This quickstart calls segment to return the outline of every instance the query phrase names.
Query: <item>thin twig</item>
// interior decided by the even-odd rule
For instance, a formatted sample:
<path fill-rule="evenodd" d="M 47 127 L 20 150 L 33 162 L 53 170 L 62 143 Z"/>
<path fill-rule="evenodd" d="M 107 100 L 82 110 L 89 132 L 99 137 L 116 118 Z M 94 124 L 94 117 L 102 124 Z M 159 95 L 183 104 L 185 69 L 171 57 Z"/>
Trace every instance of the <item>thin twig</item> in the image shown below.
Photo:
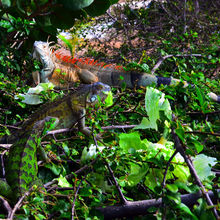
<path fill-rule="evenodd" d="M 220 133 L 204 132 L 200 131 L 187 131 L 184 133 L 195 134 L 208 135 L 216 136 L 220 136 Z"/>
<path fill-rule="evenodd" d="M 89 165 L 86 165 L 79 169 L 80 170 L 75 171 L 74 174 L 68 174 L 68 175 L 65 176 L 66 179 L 69 180 L 75 177 L 74 176 L 75 173 L 76 174 L 80 174 L 91 167 L 96 161 L 97 161 L 98 157 L 97 158 L 91 161 Z M 44 183 L 44 188 L 48 188 L 50 186 L 54 184 L 57 184 L 57 180 L 54 180 L 49 182 L 45 184 Z"/>
<path fill-rule="evenodd" d="M 111 125 L 113 126 L 109 126 L 101 127 L 102 130 L 119 129 L 126 129 L 133 128 L 138 125 Z M 63 128 L 65 129 L 61 129 L 50 131 L 46 134 L 49 135 L 53 135 L 57 134 L 64 133 L 72 131 L 76 131 L 79 129 L 75 128 L 70 129 L 68 128 Z M 86 127 L 87 129 L 90 127 Z"/>
<path fill-rule="evenodd" d="M 71 215 L 71 219 L 74 220 L 75 205 L 76 197 L 77 199 L 78 192 L 82 183 L 83 179 L 82 179 L 79 184 L 79 185 L 76 190 L 74 198 L 72 205 Z"/>
<path fill-rule="evenodd" d="M 166 168 L 164 174 L 163 180 L 161 185 L 163 190 L 164 186 L 165 188 L 166 177 L 168 170 L 169 167 L 171 162 L 175 156 L 178 152 L 176 149 L 175 151 L 171 157 L 169 159 L 167 163 Z"/>
<path fill-rule="evenodd" d="M 5 127 L 14 129 L 21 130 L 22 128 L 21 127 L 17 127 L 12 125 L 6 125 L 0 124 L 1 127 Z"/>
<path fill-rule="evenodd" d="M 183 17 L 184 25 L 183 34 L 186 33 L 187 26 L 186 23 L 186 0 L 184 0 L 184 8 Z"/>
<path fill-rule="evenodd" d="M 185 114 L 192 115 L 209 115 L 216 114 L 220 114 L 220 111 L 212 111 L 214 112 L 209 112 L 205 113 L 201 112 L 188 112 Z"/>
<path fill-rule="evenodd" d="M 202 57 L 202 55 L 200 54 L 179 54 L 175 55 L 171 54 L 170 55 L 166 55 L 166 56 L 160 58 L 158 62 L 156 64 L 151 71 L 151 74 L 154 74 L 155 72 L 160 66 L 165 59 L 172 57 L 186 57 L 191 56 Z"/>
<path fill-rule="evenodd" d="M 103 159 L 105 164 L 107 167 L 112 178 L 117 190 L 119 194 L 120 198 L 121 199 L 123 204 L 126 205 L 129 203 L 124 196 L 117 181 L 111 168 L 107 161 Z M 98 144 L 96 139 L 94 135 L 93 136 L 93 137 L 95 144 L 98 150 Z"/>
<path fill-rule="evenodd" d="M 14 219 L 15 212 L 20 208 L 24 199 L 28 196 L 29 196 L 32 190 L 32 188 L 30 188 L 29 191 L 25 192 L 24 194 L 19 200 L 14 207 L 12 211 L 9 216 L 9 219 L 12 220 Z"/>

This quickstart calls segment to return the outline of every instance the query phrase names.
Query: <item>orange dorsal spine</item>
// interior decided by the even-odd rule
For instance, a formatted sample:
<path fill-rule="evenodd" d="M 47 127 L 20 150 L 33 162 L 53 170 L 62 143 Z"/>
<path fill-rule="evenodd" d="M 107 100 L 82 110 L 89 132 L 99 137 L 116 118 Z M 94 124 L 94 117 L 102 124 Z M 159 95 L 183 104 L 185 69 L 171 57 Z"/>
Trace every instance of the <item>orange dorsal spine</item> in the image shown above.
<path fill-rule="evenodd" d="M 106 69 L 106 68 L 110 68 L 120 71 L 118 70 L 123 70 L 123 67 L 118 65 L 110 64 L 106 64 L 103 62 L 99 62 L 96 60 L 89 58 L 72 58 L 68 51 L 62 49 L 58 49 L 60 50 L 54 51 L 52 52 L 58 60 L 62 61 L 68 64 L 68 63 L 75 64 L 74 67 L 78 67 L 79 68 L 77 65 L 77 63 L 81 63 L 83 65 L 87 65 L 95 67 L 99 67 Z"/>

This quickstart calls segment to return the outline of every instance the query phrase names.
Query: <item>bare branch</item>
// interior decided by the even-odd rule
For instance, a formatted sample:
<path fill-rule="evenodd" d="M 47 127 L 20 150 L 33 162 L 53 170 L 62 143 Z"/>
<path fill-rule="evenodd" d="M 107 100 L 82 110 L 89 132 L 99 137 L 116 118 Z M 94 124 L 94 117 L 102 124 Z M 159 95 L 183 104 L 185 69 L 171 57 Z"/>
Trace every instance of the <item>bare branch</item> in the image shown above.
<path fill-rule="evenodd" d="M 162 202 L 161 198 L 158 199 L 144 200 L 141 201 L 129 202 L 129 204 L 124 205 L 120 205 L 110 206 L 103 208 L 97 208 L 104 216 L 105 220 L 118 218 L 129 217 L 148 214 L 147 208 L 148 209 L 152 207 L 160 207 Z M 197 193 L 181 195 L 181 203 L 186 204 L 184 205 L 190 206 L 194 205 L 197 201 L 198 199 L 202 197 L 202 194 L 203 193 L 199 192 Z M 209 191 L 208 194 L 210 198 L 215 199 L 213 191 Z M 219 194 L 220 190 L 217 190 Z"/>
<path fill-rule="evenodd" d="M 10 214 L 12 212 L 12 208 L 11 207 L 7 201 L 8 200 L 6 200 L 2 197 L 0 195 L 0 202 L 3 206 L 7 212 L 8 214 L 8 219 Z"/>
<path fill-rule="evenodd" d="M 154 74 L 155 72 L 160 66 L 165 59 L 172 57 L 186 57 L 191 56 L 202 57 L 202 55 L 200 54 L 179 54 L 175 55 L 169 54 L 171 55 L 167 55 L 165 56 L 160 58 L 159 60 L 153 68 L 151 72 L 151 74 Z"/>
<path fill-rule="evenodd" d="M 216 136 L 220 136 L 220 133 L 213 133 L 209 132 L 195 131 L 187 131 L 184 133 L 195 134 L 208 135 Z"/>

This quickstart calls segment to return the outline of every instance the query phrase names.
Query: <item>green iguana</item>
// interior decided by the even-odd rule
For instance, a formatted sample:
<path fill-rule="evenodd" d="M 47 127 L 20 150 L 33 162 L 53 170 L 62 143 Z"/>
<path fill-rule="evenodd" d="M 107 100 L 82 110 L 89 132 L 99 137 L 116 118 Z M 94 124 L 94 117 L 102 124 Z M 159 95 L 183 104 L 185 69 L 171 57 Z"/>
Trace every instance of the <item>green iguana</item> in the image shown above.
<path fill-rule="evenodd" d="M 55 117 L 59 118 L 59 123 L 57 126 L 58 129 L 66 128 L 70 128 L 77 123 L 79 131 L 88 136 L 91 135 L 91 131 L 85 127 L 85 115 L 87 106 L 92 106 L 99 101 L 99 97 L 103 101 L 107 97 L 107 93 L 110 92 L 110 86 L 99 82 L 97 82 L 92 84 L 82 85 L 75 91 L 53 102 L 44 104 L 41 108 L 30 116 L 22 125 L 22 129 L 17 131 L 13 133 L 9 136 L 5 136 L 0 139 L 0 143 L 14 143 L 18 139 L 26 132 L 32 129 L 35 122 L 41 120 L 47 116 Z"/>
<path fill-rule="evenodd" d="M 162 84 L 167 85 L 176 85 L 181 81 L 173 78 L 161 77 L 150 74 L 143 73 L 139 73 L 136 71 L 132 71 L 126 72 L 122 66 L 108 65 L 104 63 L 100 63 L 89 58 L 72 58 L 69 52 L 63 48 L 53 51 L 48 42 L 35 41 L 34 46 L 33 58 L 37 59 L 43 64 L 43 68 L 40 72 L 40 75 L 38 71 L 32 73 L 35 83 L 37 84 L 41 82 L 51 82 L 57 87 L 64 88 L 68 87 L 72 83 L 78 81 L 85 83 L 91 83 L 99 81 L 107 84 L 111 86 L 120 86 L 124 83 L 126 83 L 126 86 L 130 88 L 139 87 L 145 87 L 154 83 L 158 86 Z M 220 102 L 220 96 L 218 96 L 213 93 L 209 93 L 209 97 L 215 101 Z M 184 87 L 188 86 L 188 82 L 183 82 Z"/>
<path fill-rule="evenodd" d="M 32 128 L 26 133 L 16 142 L 11 146 L 9 152 L 5 167 L 6 175 L 6 181 L 0 180 L 0 195 L 1 195 L 9 199 L 14 203 L 27 191 L 35 184 L 39 185 L 40 183 L 37 176 L 38 172 L 37 157 L 37 152 L 39 152 L 44 160 L 48 163 L 47 159 L 48 160 L 43 148 L 40 145 L 40 138 L 47 133 L 46 132 L 51 130 L 58 124 L 59 120 L 57 118 L 49 117 L 49 116 L 44 119 L 36 122 Z"/>

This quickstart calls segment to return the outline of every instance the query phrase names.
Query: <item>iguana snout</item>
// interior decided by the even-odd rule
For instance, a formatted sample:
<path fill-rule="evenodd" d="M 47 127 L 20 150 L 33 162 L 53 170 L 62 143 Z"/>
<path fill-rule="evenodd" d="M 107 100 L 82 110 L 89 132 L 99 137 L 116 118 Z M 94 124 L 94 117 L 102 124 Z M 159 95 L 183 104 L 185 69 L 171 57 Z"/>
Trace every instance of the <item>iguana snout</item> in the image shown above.
<path fill-rule="evenodd" d="M 99 97 L 101 101 L 104 101 L 108 94 L 111 90 L 111 87 L 109 85 L 99 82 L 97 82 L 92 84 L 92 89 L 91 94 L 90 92 L 87 98 L 87 103 L 93 103 L 98 101 L 98 97 Z"/>

